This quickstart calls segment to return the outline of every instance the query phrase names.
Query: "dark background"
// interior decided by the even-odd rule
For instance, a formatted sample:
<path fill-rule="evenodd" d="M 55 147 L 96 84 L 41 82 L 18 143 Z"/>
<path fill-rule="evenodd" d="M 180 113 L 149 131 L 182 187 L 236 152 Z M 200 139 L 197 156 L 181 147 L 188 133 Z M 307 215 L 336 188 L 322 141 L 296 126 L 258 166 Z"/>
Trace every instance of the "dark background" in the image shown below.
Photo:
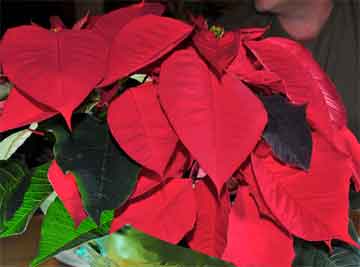
<path fill-rule="evenodd" d="M 66 25 L 71 26 L 75 21 L 78 18 L 85 15 L 88 10 L 94 15 L 103 13 L 125 5 L 140 1 L 132 0 L 56 0 L 0 0 L 0 30 L 2 35 L 7 28 L 34 22 L 43 26 L 49 26 L 49 16 L 56 15 L 61 17 Z"/>

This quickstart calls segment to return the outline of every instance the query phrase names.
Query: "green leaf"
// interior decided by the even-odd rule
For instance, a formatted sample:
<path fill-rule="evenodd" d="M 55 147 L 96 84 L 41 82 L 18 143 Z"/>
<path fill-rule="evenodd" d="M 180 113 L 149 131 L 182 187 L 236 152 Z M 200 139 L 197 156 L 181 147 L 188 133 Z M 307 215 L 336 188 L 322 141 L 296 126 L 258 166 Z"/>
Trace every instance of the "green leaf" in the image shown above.
<path fill-rule="evenodd" d="M 22 234 L 26 229 L 29 222 L 33 215 L 40 206 L 45 199 L 50 195 L 52 191 L 52 187 L 48 181 L 47 175 L 47 171 L 49 167 L 49 164 L 45 164 L 36 168 L 32 171 L 31 180 L 29 187 L 27 191 L 24 196 L 22 203 L 20 207 L 15 213 L 11 219 L 5 222 L 5 227 L 4 231 L 0 233 L 0 238 L 8 237 L 14 235 Z"/>
<path fill-rule="evenodd" d="M 296 257 L 293 263 L 293 267 L 307 267 L 311 266 L 322 267 L 360 267 L 360 255 L 359 250 L 351 246 L 344 244 L 338 244 L 334 246 L 333 254 L 329 254 L 324 247 L 306 242 L 302 240 L 296 239 L 295 242 Z"/>
<path fill-rule="evenodd" d="M 0 160 L 8 160 L 26 140 L 30 137 L 32 133 L 30 130 L 34 130 L 38 127 L 38 123 L 34 123 L 30 125 L 29 129 L 24 129 L 12 134 L 0 142 Z"/>
<path fill-rule="evenodd" d="M 103 236 L 108 233 L 113 216 L 113 212 L 104 212 L 101 217 L 100 222 L 100 226 L 98 226 L 89 218 L 83 221 L 77 229 L 75 227 L 73 221 L 60 200 L 56 199 L 49 208 L 44 218 L 41 231 L 41 238 L 37 257 L 33 260 L 30 266 L 35 267 L 62 251 L 73 248 L 83 243 L 98 237 Z"/>
<path fill-rule="evenodd" d="M 0 100 L 4 100 L 8 95 L 13 86 L 12 84 L 7 82 L 8 83 L 4 83 L 0 84 Z"/>
<path fill-rule="evenodd" d="M 75 117 L 73 122 L 74 128 L 71 134 L 63 128 L 53 128 L 57 140 L 54 150 L 55 157 L 59 165 L 65 173 L 70 171 L 75 175 L 83 201 L 84 207 L 90 216 L 98 223 L 101 213 L 106 210 L 111 210 L 120 207 L 129 197 L 135 185 L 140 167 L 122 152 L 111 136 L 106 123 L 103 123 L 90 115 L 80 114 Z"/>
<path fill-rule="evenodd" d="M 11 218 L 14 212 L 22 203 L 16 199 L 21 200 L 28 185 L 29 177 L 26 168 L 21 165 L 18 161 L 0 161 L 0 228 L 3 229 L 4 227 L 4 223 L 10 218 Z"/>
<path fill-rule="evenodd" d="M 167 266 L 178 267 L 187 266 L 200 267 L 209 266 L 230 267 L 234 265 L 220 260 L 179 246 L 173 245 L 147 235 L 129 226 L 125 226 L 117 233 L 96 240 L 95 243 L 98 248 L 94 250 L 100 251 L 101 255 L 94 257 L 94 252 L 91 258 L 94 261 L 90 263 L 92 267 L 100 267 L 104 266 L 119 267 L 126 266 L 149 267 Z"/>

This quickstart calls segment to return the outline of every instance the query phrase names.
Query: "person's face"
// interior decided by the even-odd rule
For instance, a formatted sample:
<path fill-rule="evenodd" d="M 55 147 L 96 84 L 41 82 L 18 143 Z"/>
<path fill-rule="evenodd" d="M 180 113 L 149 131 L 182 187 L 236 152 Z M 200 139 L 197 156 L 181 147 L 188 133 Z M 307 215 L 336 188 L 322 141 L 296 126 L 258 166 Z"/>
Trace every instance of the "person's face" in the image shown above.
<path fill-rule="evenodd" d="M 266 11 L 268 11 L 273 12 L 273 11 L 278 9 L 279 7 L 280 6 L 284 4 L 284 2 L 288 2 L 292 0 L 255 0 L 255 6 L 257 10 L 261 12 Z"/>
<path fill-rule="evenodd" d="M 292 5 L 295 7 L 296 6 L 300 3 L 302 2 L 303 3 L 309 0 L 255 0 L 255 5 L 257 10 L 261 12 L 271 12 L 276 13 L 280 12 L 285 8 L 287 8 Z M 316 1 L 318 0 L 313 0 Z"/>

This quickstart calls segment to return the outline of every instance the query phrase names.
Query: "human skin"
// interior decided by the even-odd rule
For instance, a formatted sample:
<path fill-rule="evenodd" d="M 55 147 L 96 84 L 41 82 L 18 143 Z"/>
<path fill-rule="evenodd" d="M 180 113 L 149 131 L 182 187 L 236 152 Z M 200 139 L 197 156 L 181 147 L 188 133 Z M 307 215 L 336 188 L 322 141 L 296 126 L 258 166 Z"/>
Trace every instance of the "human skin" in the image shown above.
<path fill-rule="evenodd" d="M 255 0 L 256 9 L 261 12 L 268 12 L 276 14 L 284 30 L 287 31 L 290 36 L 297 40 L 306 40 L 314 38 L 318 35 L 330 14 L 333 7 L 333 3 L 332 0 Z"/>

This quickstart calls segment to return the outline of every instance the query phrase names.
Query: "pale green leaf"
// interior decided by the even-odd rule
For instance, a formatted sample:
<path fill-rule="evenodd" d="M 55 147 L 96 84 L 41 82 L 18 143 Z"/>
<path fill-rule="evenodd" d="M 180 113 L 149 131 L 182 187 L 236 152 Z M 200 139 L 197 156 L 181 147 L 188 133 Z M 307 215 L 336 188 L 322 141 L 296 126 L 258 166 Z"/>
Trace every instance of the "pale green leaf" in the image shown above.
<path fill-rule="evenodd" d="M 8 160 L 17 150 L 21 145 L 23 145 L 26 140 L 30 137 L 32 133 L 30 130 L 31 130 L 35 130 L 38 126 L 37 122 L 30 125 L 29 130 L 28 129 L 21 130 L 17 132 L 10 135 L 0 142 L 0 160 Z"/>

